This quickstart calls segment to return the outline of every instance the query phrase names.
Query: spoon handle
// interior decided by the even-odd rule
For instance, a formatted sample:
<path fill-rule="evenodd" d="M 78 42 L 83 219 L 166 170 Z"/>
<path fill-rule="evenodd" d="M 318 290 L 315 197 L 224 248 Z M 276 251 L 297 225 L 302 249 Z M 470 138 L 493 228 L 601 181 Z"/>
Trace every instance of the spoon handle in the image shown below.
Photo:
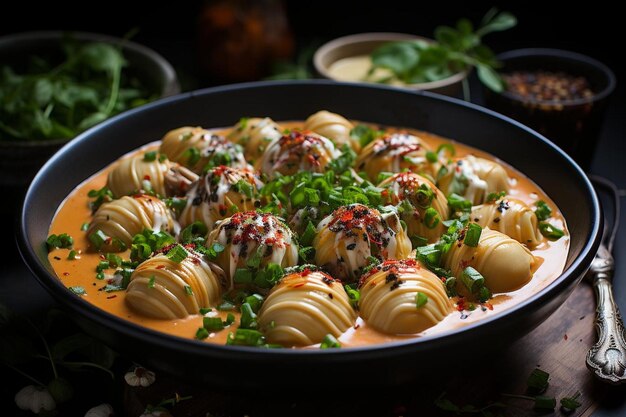
<path fill-rule="evenodd" d="M 586 363 L 588 368 L 600 379 L 613 384 L 620 384 L 626 382 L 626 338 L 624 326 L 619 310 L 614 299 L 610 275 L 605 272 L 597 272 L 593 280 L 593 285 L 596 296 L 597 305 L 596 314 L 596 328 L 598 336 L 598 342 L 592 346 L 587 355 Z"/>

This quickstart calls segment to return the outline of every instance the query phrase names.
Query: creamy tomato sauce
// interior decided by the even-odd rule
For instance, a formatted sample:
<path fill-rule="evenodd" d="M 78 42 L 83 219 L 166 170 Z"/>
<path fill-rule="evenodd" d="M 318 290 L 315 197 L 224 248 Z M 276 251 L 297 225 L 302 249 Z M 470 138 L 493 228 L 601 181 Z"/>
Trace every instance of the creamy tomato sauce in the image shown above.
<path fill-rule="evenodd" d="M 442 143 L 454 144 L 458 158 L 470 154 L 501 163 L 511 179 L 511 190 L 508 195 L 523 201 L 532 207 L 537 200 L 544 200 L 554 209 L 551 223 L 565 231 L 565 236 L 556 241 L 545 240 L 531 252 L 539 261 L 531 280 L 519 290 L 503 294 L 497 294 L 483 306 L 476 304 L 474 311 L 453 311 L 441 322 L 421 333 L 413 335 L 392 335 L 382 333 L 368 326 L 360 317 L 353 326 L 338 339 L 344 346 L 359 346 L 385 343 L 429 335 L 464 326 L 501 313 L 543 289 L 563 272 L 569 247 L 569 236 L 564 218 L 552 200 L 532 181 L 514 168 L 487 153 L 460 143 L 430 133 L 408 129 L 401 129 L 420 137 L 435 149 Z M 111 165 L 86 180 L 73 191 L 60 206 L 50 228 L 50 234 L 66 233 L 74 237 L 74 250 L 81 252 L 75 260 L 67 260 L 69 249 L 54 249 L 49 254 L 49 260 L 58 277 L 66 287 L 81 286 L 87 291 L 83 299 L 107 312 L 135 323 L 168 334 L 193 339 L 198 328 L 202 326 L 202 318 L 200 314 L 190 316 L 184 319 L 166 320 L 151 319 L 137 314 L 125 304 L 125 291 L 107 292 L 103 290 L 108 282 L 96 278 L 96 266 L 103 259 L 100 254 L 90 249 L 87 233 L 81 229 L 82 225 L 91 221 L 92 213 L 89 204 L 88 191 L 105 186 Z M 229 328 L 211 334 L 203 341 L 210 343 L 225 344 Z M 151 143 L 133 152 L 137 153 L 158 149 L 158 143 Z M 286 128 L 301 128 L 302 122 L 284 122 L 279 124 Z M 228 312 L 216 312 L 225 321 Z M 129 256 L 129 252 L 117 254 L 126 260 Z M 236 324 L 239 320 L 239 314 L 234 312 Z M 401 130 L 389 128 L 389 132 Z"/>

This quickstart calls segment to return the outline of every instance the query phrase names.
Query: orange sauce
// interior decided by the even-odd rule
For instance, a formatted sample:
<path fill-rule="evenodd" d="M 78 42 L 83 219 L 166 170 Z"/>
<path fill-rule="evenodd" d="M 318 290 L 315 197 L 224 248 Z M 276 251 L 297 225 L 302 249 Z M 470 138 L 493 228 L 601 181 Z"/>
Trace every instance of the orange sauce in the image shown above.
<path fill-rule="evenodd" d="M 421 137 L 434 148 L 443 143 L 452 143 L 455 147 L 457 156 L 461 157 L 470 154 L 499 162 L 506 170 L 513 183 L 509 195 L 532 205 L 538 200 L 544 200 L 554 209 L 553 216 L 554 224 L 566 231 L 565 236 L 555 242 L 545 241 L 532 251 L 539 264 L 530 282 L 520 289 L 509 293 L 496 295 L 489 301 L 494 310 L 477 308 L 473 311 L 452 311 L 443 321 L 421 333 L 414 335 L 392 335 L 381 333 L 368 326 L 361 318 L 339 338 L 343 346 L 359 346 L 391 342 L 429 335 L 464 326 L 498 314 L 508 309 L 543 289 L 563 272 L 569 247 L 569 239 L 564 218 L 554 203 L 539 187 L 517 170 L 487 153 L 468 146 L 430 133 L 408 129 L 402 129 Z M 197 329 L 202 326 L 202 318 L 199 314 L 176 320 L 162 320 L 147 318 L 136 313 L 126 304 L 124 291 L 108 292 L 101 290 L 108 282 L 96 278 L 96 267 L 101 259 L 100 254 L 90 250 L 86 232 L 81 230 L 82 224 L 91 222 L 92 214 L 88 204 L 90 199 L 87 195 L 90 190 L 102 188 L 106 183 L 108 172 L 112 169 L 111 165 L 83 182 L 61 203 L 50 228 L 50 234 L 66 233 L 74 237 L 74 250 L 80 251 L 80 259 L 68 260 L 69 249 L 56 249 L 50 252 L 49 260 L 58 277 L 66 287 L 81 286 L 87 291 L 82 297 L 95 306 L 134 323 L 165 333 L 186 338 L 194 338 Z M 211 334 L 204 342 L 225 344 L 229 329 Z M 152 143 L 141 148 L 137 153 L 158 148 L 158 143 Z M 279 123 L 286 128 L 301 127 L 302 122 Z M 228 312 L 217 312 L 224 321 Z M 127 260 L 129 252 L 118 254 Z M 237 324 L 240 314 L 234 312 Z M 401 129 L 388 129 L 392 131 Z"/>

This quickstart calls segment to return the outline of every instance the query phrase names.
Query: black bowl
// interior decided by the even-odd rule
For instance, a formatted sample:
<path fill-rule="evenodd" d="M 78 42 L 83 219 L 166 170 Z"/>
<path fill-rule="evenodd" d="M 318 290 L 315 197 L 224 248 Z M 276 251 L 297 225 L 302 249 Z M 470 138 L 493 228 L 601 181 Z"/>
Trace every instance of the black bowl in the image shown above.
<path fill-rule="evenodd" d="M 20 252 L 39 281 L 80 323 L 86 331 L 146 366 L 185 378 L 226 385 L 285 386 L 298 376 L 298 384 L 330 384 L 337 387 L 376 383 L 402 383 L 453 362 L 451 358 L 470 358 L 477 351 L 493 351 L 525 334 L 544 320 L 562 304 L 587 270 L 599 244 L 601 220 L 597 196 L 581 169 L 564 153 L 540 135 L 512 120 L 485 109 L 452 98 L 380 86 L 322 81 L 241 84 L 198 91 L 166 99 L 126 113 L 89 130 L 65 147 L 46 164 L 33 181 L 26 196 L 21 217 Z M 546 288 L 508 311 L 460 329 L 404 342 L 360 348 L 320 350 L 259 349 L 216 345 L 170 336 L 131 323 L 97 308 L 69 292 L 56 277 L 48 261 L 44 242 L 57 207 L 78 184 L 128 151 L 161 137 L 167 130 L 183 125 L 230 126 L 242 116 L 269 116 L 276 120 L 302 119 L 321 108 L 335 111 L 349 118 L 383 124 L 419 128 L 452 138 L 484 150 L 512 164 L 530 177 L 550 195 L 562 210 L 571 231 L 571 247 L 564 273 Z"/>

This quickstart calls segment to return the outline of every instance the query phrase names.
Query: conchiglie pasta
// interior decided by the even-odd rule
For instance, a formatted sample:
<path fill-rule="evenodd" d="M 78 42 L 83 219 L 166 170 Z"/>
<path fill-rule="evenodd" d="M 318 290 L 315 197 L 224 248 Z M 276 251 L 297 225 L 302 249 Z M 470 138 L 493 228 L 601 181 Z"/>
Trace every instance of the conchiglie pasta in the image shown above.
<path fill-rule="evenodd" d="M 474 205 L 482 204 L 486 199 L 489 193 L 503 192 L 508 193 L 510 188 L 509 179 L 505 169 L 499 163 L 470 155 L 463 158 L 456 160 L 447 167 L 448 172 L 438 181 L 439 188 L 448 196 L 454 193 L 462 196 Z"/>
<path fill-rule="evenodd" d="M 350 134 L 354 126 L 353 124 L 342 116 L 338 114 L 323 110 L 309 116 L 304 123 L 304 129 L 312 131 L 330 139 L 339 147 L 341 147 L 346 144 L 350 146 L 356 153 L 360 153 L 361 147 L 359 141 L 352 139 Z"/>
<path fill-rule="evenodd" d="M 302 346 L 320 343 L 328 333 L 338 337 L 354 324 L 357 316 L 341 283 L 323 272 L 312 272 L 306 271 L 287 275 L 271 290 L 259 313 L 259 323 L 270 343 L 275 343 L 287 346 Z"/>
<path fill-rule="evenodd" d="M 319 223 L 313 245 L 316 251 L 315 256 L 316 265 L 328 270 L 333 276 L 348 282 L 356 280 L 364 267 L 368 265 L 368 258 L 374 256 L 380 259 L 402 259 L 408 257 L 411 251 L 411 243 L 396 214 L 391 212 L 382 215 L 379 211 L 360 204 L 340 207 Z"/>
<path fill-rule="evenodd" d="M 418 173 L 423 173 L 433 176 L 435 168 L 426 158 L 426 153 L 430 150 L 430 146 L 419 137 L 404 133 L 392 133 L 373 141 L 363 148 L 355 163 L 357 172 L 365 172 L 371 181 L 377 181 L 378 175 L 382 172 L 392 172 L 396 173 L 405 170 L 407 170 Z"/>
<path fill-rule="evenodd" d="M 236 144 L 227 141 L 225 137 L 211 132 L 201 128 L 184 127 L 168 132 L 162 140 L 160 152 L 166 155 L 170 160 L 178 163 L 190 169 L 194 172 L 200 174 L 206 169 L 221 165 L 225 165 L 237 168 L 250 168 L 244 157 L 242 147 Z"/>
<path fill-rule="evenodd" d="M 140 264 L 132 274 L 127 289 L 125 301 L 132 309 L 145 316 L 158 319 L 181 319 L 193 314 L 198 314 L 201 308 L 215 307 L 220 301 L 225 285 L 225 281 L 221 270 L 208 262 L 200 255 L 187 248 L 187 257 L 179 263 L 169 259 L 165 254 L 160 254 L 149 259 Z"/>
<path fill-rule="evenodd" d="M 531 279 L 537 260 L 529 250 L 518 242 L 500 232 L 484 228 L 477 247 L 471 247 L 460 242 L 453 244 L 449 251 L 444 258 L 444 265 L 451 270 L 452 274 L 458 278 L 467 266 L 471 266 L 483 275 L 486 287 L 493 293 L 500 293 L 513 291 L 522 287 Z M 462 284 L 457 284 L 457 288 L 462 292 L 464 291 Z"/>
<path fill-rule="evenodd" d="M 231 280 L 231 289 L 234 285 L 232 279 L 237 268 L 245 268 L 249 260 L 255 257 L 261 257 L 258 263 L 260 268 L 272 263 L 287 267 L 296 265 L 298 261 L 298 248 L 291 231 L 281 220 L 271 214 L 250 211 L 236 213 L 231 217 L 220 221 L 213 230 L 209 232 L 207 240 L 207 247 L 218 242 L 226 248 L 218 255 L 216 262 L 225 272 L 226 276 Z"/>
<path fill-rule="evenodd" d="M 147 192 L 152 191 L 159 195 L 166 196 L 166 176 L 171 166 L 170 161 L 157 158 L 152 160 L 146 159 L 144 154 L 140 153 L 132 156 L 124 158 L 118 161 L 115 166 L 110 172 L 107 179 L 107 186 L 116 198 L 135 193 L 143 190 Z"/>
<path fill-rule="evenodd" d="M 274 140 L 279 139 L 282 135 L 282 128 L 270 118 L 245 118 L 240 120 L 234 127 L 227 137 L 230 141 L 238 144 L 244 148 L 246 156 L 251 163 L 258 160 L 270 143 Z"/>
<path fill-rule="evenodd" d="M 421 332 L 437 324 L 451 312 L 452 306 L 441 280 L 435 275 L 412 260 L 387 261 L 378 266 L 361 279 L 359 308 L 360 314 L 367 324 L 375 329 L 388 334 L 412 334 Z M 417 306 L 418 293 L 422 294 L 420 300 L 424 304 Z"/>
<path fill-rule="evenodd" d="M 292 131 L 278 139 L 271 142 L 256 165 L 257 169 L 271 177 L 278 173 L 285 175 L 291 175 L 300 171 L 319 172 L 324 172 L 327 166 L 330 161 L 339 157 L 341 153 L 334 146 L 330 140 L 315 133 L 309 132 Z"/>
<path fill-rule="evenodd" d="M 187 203 L 178 220 L 183 228 L 196 221 L 201 221 L 211 230 L 216 220 L 221 220 L 238 211 L 249 211 L 260 205 L 258 190 L 264 185 L 253 171 L 220 166 L 210 170 L 195 183 L 187 195 Z"/>
<path fill-rule="evenodd" d="M 512 198 L 505 198 L 497 201 L 473 207 L 471 213 L 471 221 L 479 224 L 480 226 L 489 228 L 503 233 L 519 242 L 524 244 L 531 249 L 540 244 L 543 238 L 537 227 L 537 218 L 534 212 L 527 204 L 520 200 Z"/>
<path fill-rule="evenodd" d="M 110 237 L 100 249 L 108 251 L 118 251 L 124 248 L 116 242 L 116 238 L 129 248 L 131 244 L 133 236 L 145 229 L 174 233 L 176 226 L 170 211 L 160 199 L 146 195 L 139 195 L 131 197 L 126 196 L 101 205 L 96 212 L 87 231 L 88 235 L 101 230 L 106 236 Z"/>
<path fill-rule="evenodd" d="M 396 206 L 399 210 L 399 216 L 406 224 L 409 237 L 423 237 L 430 243 L 437 241 L 446 229 L 442 222 L 448 218 L 449 209 L 446 196 L 428 179 L 412 172 L 404 172 L 395 174 L 381 182 L 378 186 L 385 189 L 383 196 L 386 201 Z M 426 212 L 431 207 L 435 212 L 434 216 L 431 211 Z"/>

